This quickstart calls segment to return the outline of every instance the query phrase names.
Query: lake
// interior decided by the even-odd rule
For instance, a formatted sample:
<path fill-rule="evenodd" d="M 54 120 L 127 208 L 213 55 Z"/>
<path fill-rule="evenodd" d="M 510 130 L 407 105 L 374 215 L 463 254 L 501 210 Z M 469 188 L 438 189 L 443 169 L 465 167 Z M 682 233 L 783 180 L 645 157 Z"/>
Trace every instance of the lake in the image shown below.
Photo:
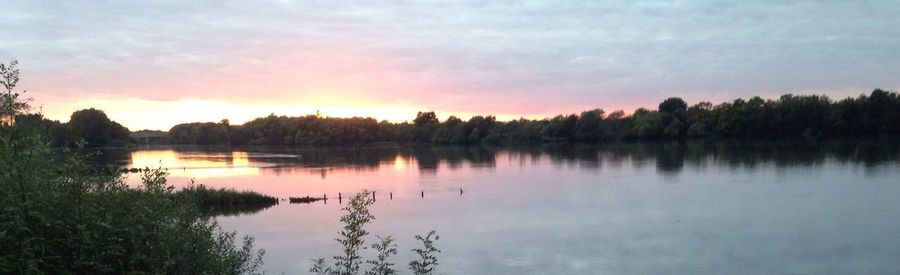
<path fill-rule="evenodd" d="M 483 147 L 423 147 L 271 148 L 151 147 L 105 155 L 130 167 L 167 167 L 170 173 L 169 182 L 181 187 L 192 181 L 209 186 L 251 190 L 281 198 L 305 196 L 326 196 L 330 199 L 309 204 L 281 204 L 252 212 L 216 218 L 224 229 L 255 237 L 256 247 L 266 249 L 264 268 L 270 273 L 303 274 L 311 265 L 310 259 L 337 255 L 340 208 L 349 194 L 366 190 L 375 191 L 376 201 L 371 210 L 377 219 L 367 228 L 373 234 L 392 235 L 397 239 L 400 253 L 392 259 L 406 275 L 412 249 L 419 245 L 412 237 L 435 229 L 440 236 L 439 271 L 446 274 L 900 274 L 900 147 L 894 142 L 845 144 L 676 142 L 672 143 L 620 143 L 604 145 L 554 145 L 503 148 Z"/>

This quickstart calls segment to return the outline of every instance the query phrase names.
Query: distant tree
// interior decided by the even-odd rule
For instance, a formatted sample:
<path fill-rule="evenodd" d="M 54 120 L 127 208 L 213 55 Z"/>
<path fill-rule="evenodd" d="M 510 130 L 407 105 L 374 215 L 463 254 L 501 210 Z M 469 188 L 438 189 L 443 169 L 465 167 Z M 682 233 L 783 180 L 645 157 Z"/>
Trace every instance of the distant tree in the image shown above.
<path fill-rule="evenodd" d="M 684 112 L 687 108 L 687 104 L 680 98 L 676 97 L 672 97 L 667 99 L 660 103 L 658 108 L 659 112 L 670 114 L 675 114 L 679 112 Z"/>
<path fill-rule="evenodd" d="M 709 127 L 715 124 L 716 117 L 713 114 L 713 105 L 709 102 L 700 102 L 687 109 L 686 116 L 686 123 L 687 127 L 686 135 L 690 137 L 703 137 L 709 135 L 710 132 Z"/>
<path fill-rule="evenodd" d="M 442 144 L 565 142 L 569 141 L 592 142 L 603 140 L 629 138 L 652 139 L 711 138 L 772 138 L 803 137 L 812 139 L 830 136 L 839 136 L 900 134 L 900 97 L 897 93 L 877 89 L 870 94 L 833 102 L 825 96 L 817 95 L 798 96 L 787 94 L 776 100 L 767 100 L 760 97 L 736 100 L 715 105 L 709 102 L 701 102 L 689 107 L 681 98 L 668 98 L 659 104 L 658 110 L 638 109 L 631 116 L 620 110 L 606 115 L 601 109 L 537 120 L 521 119 L 510 121 L 498 121 L 492 116 L 474 116 L 465 122 L 453 115 L 441 123 L 433 112 L 419 112 L 413 121 L 399 123 L 379 122 L 371 118 L 320 118 L 314 115 L 292 117 L 271 115 L 255 119 L 241 125 L 232 125 L 224 121 L 217 123 L 190 123 L 177 125 L 169 132 L 172 142 L 194 144 L 270 145 L 351 145 L 378 142 L 422 142 Z"/>
<path fill-rule="evenodd" d="M 28 135 L 36 135 L 48 138 L 51 146 L 58 147 L 75 145 L 75 139 L 66 125 L 55 120 L 51 120 L 44 118 L 42 114 L 20 114 L 15 117 L 15 124 L 19 132 Z"/>
<path fill-rule="evenodd" d="M 434 138 L 439 122 L 434 112 L 418 112 L 416 117 L 413 121 L 412 138 L 411 136 L 412 141 L 421 142 L 431 142 Z"/>
<path fill-rule="evenodd" d="M 639 138 L 656 138 L 661 136 L 664 126 L 663 116 L 660 112 L 647 110 L 648 109 L 640 108 L 631 116 L 634 124 L 631 133 L 632 136 Z"/>
<path fill-rule="evenodd" d="M 454 116 L 450 116 L 447 120 L 440 124 L 432 139 L 432 142 L 441 144 L 452 143 L 456 143 L 461 142 L 462 129 L 463 123 L 460 119 Z"/>
<path fill-rule="evenodd" d="M 480 142 L 488 135 L 489 135 L 497 119 L 493 116 L 479 116 L 472 116 L 464 125 L 464 133 L 466 137 L 464 141 L 470 143 L 475 143 Z"/>
<path fill-rule="evenodd" d="M 603 137 L 603 132 L 602 125 L 605 112 L 601 109 L 595 109 L 583 112 L 582 112 L 575 125 L 575 139 L 580 140 L 596 140 Z"/>
<path fill-rule="evenodd" d="M 578 116 L 574 114 L 566 116 L 559 115 L 551 119 L 544 127 L 541 131 L 542 138 L 547 141 L 568 141 L 574 139 L 575 129 L 578 120 Z"/>
<path fill-rule="evenodd" d="M 71 116 L 70 120 L 67 124 L 75 138 L 83 139 L 87 144 L 87 146 L 95 147 L 106 146 L 121 146 L 130 142 L 130 131 L 118 123 L 110 120 L 104 112 L 93 108 L 75 111 Z"/>
<path fill-rule="evenodd" d="M 620 110 L 616 110 L 606 116 L 601 125 L 601 132 L 603 139 L 611 139 L 620 138 L 624 136 L 627 131 L 628 125 L 628 119 L 624 111 Z"/>
<path fill-rule="evenodd" d="M 439 120 L 437 119 L 436 114 L 432 111 L 428 112 L 418 112 L 416 117 L 414 120 L 414 125 L 418 127 L 425 126 L 431 124 L 431 125 L 438 124 Z"/>
<path fill-rule="evenodd" d="M 662 129 L 662 134 L 672 137 L 679 137 L 683 135 L 687 126 L 686 122 L 687 112 L 687 105 L 681 98 L 673 97 L 667 99 L 660 103 L 658 109 L 661 116 L 662 124 L 666 126 Z"/>

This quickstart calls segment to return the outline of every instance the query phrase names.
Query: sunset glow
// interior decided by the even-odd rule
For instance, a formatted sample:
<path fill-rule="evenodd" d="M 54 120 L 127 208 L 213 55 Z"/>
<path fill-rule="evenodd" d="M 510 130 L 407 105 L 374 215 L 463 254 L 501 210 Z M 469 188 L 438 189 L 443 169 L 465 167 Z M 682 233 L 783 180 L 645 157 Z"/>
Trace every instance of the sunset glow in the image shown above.
<path fill-rule="evenodd" d="M 341 117 L 362 116 L 397 122 L 407 120 L 415 117 L 415 108 L 404 106 L 364 107 L 364 105 L 349 103 L 345 105 L 336 105 L 329 103 L 312 105 L 308 103 L 269 102 L 249 103 L 241 103 L 218 100 L 185 99 L 169 102 L 134 99 L 125 100 L 86 100 L 69 103 L 58 103 L 47 105 L 45 113 L 48 118 L 66 121 L 71 112 L 83 108 L 93 107 L 104 110 L 114 119 L 133 129 L 143 129 L 168 130 L 173 124 L 192 122 L 218 122 L 226 118 L 232 123 L 241 123 L 271 114 L 293 116 L 302 116 L 314 114 L 318 111 L 324 116 Z"/>
<path fill-rule="evenodd" d="M 44 114 L 47 118 L 66 122 L 72 112 L 82 109 L 95 108 L 103 110 L 113 119 L 134 130 L 148 129 L 155 130 L 167 130 L 177 123 L 200 122 L 218 122 L 226 118 L 233 124 L 240 124 L 253 119 L 273 114 L 281 116 L 297 116 L 314 115 L 318 112 L 324 117 L 372 117 L 378 120 L 397 122 L 409 121 L 415 118 L 417 112 L 425 109 L 402 104 L 377 104 L 364 101 L 344 101 L 323 98 L 312 102 L 306 101 L 294 103 L 286 102 L 234 102 L 222 100 L 186 99 L 171 101 L 160 101 L 137 99 L 105 100 L 97 99 L 79 100 L 72 102 L 51 102 L 42 106 Z M 522 117 L 530 119 L 541 119 L 548 115 L 491 114 L 502 120 L 510 120 Z M 476 115 L 489 115 L 487 114 L 463 113 L 437 110 L 440 119 L 445 119 L 451 115 L 464 119 Z"/>
<path fill-rule="evenodd" d="M 678 95 L 690 103 L 702 101 L 721 102 L 758 95 L 768 99 L 787 93 L 801 94 L 822 93 L 838 99 L 881 88 L 891 90 L 900 88 L 895 72 L 900 71 L 897 36 L 896 8 L 875 5 L 787 3 L 772 5 L 743 3 L 724 8 L 698 1 L 611 3 L 570 2 L 490 3 L 461 1 L 453 3 L 357 3 L 267 1 L 216 5 L 180 3 L 110 3 L 104 6 L 73 2 L 48 7 L 33 1 L 12 1 L 0 11 L 0 45 L 0 60 L 20 59 L 23 74 L 28 76 L 18 85 L 35 98 L 34 109 L 65 123 L 74 110 L 95 107 L 132 130 L 149 129 L 166 130 L 177 123 L 231 120 L 234 124 L 270 114 L 291 116 L 313 114 L 318 110 L 330 117 L 361 116 L 396 122 L 411 120 L 418 111 L 436 111 L 440 119 L 448 116 L 495 115 L 501 120 L 547 117 L 598 108 L 631 111 L 641 106 L 653 109 L 665 98 Z"/>
<path fill-rule="evenodd" d="M 542 0 L 514 1 L 457 0 L 377 1 L 242 0 L 200 1 L 61 1 L 1 0 L 0 9 L 0 223 L 0 274 L 755 274 L 900 274 L 900 199 L 900 1 Z"/>

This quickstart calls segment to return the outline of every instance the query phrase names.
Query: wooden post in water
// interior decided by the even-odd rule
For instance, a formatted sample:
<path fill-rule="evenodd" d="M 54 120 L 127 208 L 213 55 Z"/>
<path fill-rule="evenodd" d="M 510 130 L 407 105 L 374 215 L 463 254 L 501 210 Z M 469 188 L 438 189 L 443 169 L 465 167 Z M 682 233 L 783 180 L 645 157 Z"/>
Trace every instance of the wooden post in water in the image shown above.
<path fill-rule="evenodd" d="M 342 195 L 343 194 L 339 193 L 339 204 L 343 203 L 342 202 Z"/>
<path fill-rule="evenodd" d="M 376 199 L 376 197 L 375 193 L 377 192 L 373 191 L 372 194 L 373 203 Z"/>
<path fill-rule="evenodd" d="M 392 192 L 389 192 L 390 198 L 391 201 L 392 199 Z"/>
<path fill-rule="evenodd" d="M 325 204 L 327 204 L 327 194 L 323 194 L 323 199 Z"/>
<path fill-rule="evenodd" d="M 421 191 L 421 197 L 424 198 L 424 191 Z"/>

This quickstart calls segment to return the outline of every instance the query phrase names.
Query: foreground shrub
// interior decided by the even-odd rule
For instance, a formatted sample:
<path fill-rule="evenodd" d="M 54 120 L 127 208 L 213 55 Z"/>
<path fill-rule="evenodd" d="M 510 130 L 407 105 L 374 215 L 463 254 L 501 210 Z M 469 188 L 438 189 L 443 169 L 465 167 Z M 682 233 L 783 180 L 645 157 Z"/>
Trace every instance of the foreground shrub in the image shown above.
<path fill-rule="evenodd" d="M 239 241 L 234 233 L 222 231 L 213 219 L 201 213 L 194 197 L 186 192 L 180 199 L 166 181 L 167 172 L 160 170 L 144 170 L 141 175 L 142 187 L 129 189 L 124 183 L 117 168 L 88 166 L 84 156 L 70 152 L 52 152 L 42 137 L 18 135 L 14 126 L 0 127 L 0 230 L 0 274 L 31 274 L 240 274 L 255 273 L 261 265 L 263 251 L 253 249 L 253 239 L 246 237 Z"/>
<path fill-rule="evenodd" d="M 334 263 L 330 267 L 324 258 L 313 259 L 313 265 L 309 271 L 321 275 L 353 275 L 358 274 L 364 262 L 371 267 L 363 274 L 370 275 L 380 275 L 399 274 L 393 267 L 395 264 L 390 261 L 389 257 L 397 254 L 397 246 L 391 236 L 383 237 L 375 235 L 379 241 L 370 246 L 377 254 L 375 260 L 363 260 L 360 249 L 365 249 L 366 237 L 370 234 L 364 227 L 376 217 L 368 211 L 368 206 L 374 202 L 370 192 L 362 192 L 351 197 L 347 206 L 341 209 L 346 213 L 339 219 L 344 225 L 343 230 L 339 232 L 340 237 L 335 240 L 343 246 L 341 255 L 333 256 Z M 415 238 L 423 243 L 423 248 L 413 249 L 419 258 L 410 262 L 409 266 L 415 275 L 427 275 L 434 274 L 438 265 L 436 254 L 442 252 L 434 247 L 434 242 L 440 238 L 433 229 L 424 237 L 416 234 Z"/>

